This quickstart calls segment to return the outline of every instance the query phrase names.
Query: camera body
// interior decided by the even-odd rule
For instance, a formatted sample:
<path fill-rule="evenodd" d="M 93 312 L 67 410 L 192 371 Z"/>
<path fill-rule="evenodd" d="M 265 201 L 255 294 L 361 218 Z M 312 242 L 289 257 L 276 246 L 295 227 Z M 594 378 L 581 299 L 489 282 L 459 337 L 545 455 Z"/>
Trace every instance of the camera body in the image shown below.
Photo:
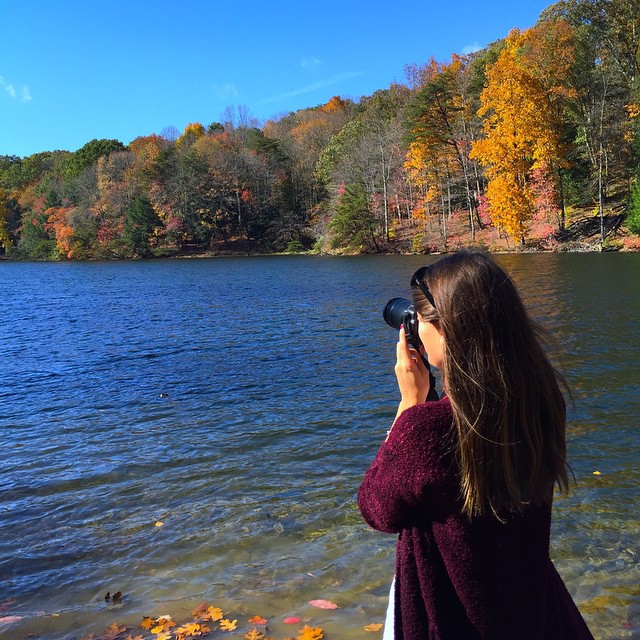
<path fill-rule="evenodd" d="M 418 330 L 419 322 L 416 310 L 410 300 L 397 297 L 391 299 L 386 305 L 383 311 L 383 318 L 388 325 L 395 329 L 403 328 L 409 345 L 414 349 L 428 370 L 429 374 L 430 387 L 426 399 L 428 401 L 437 401 L 439 396 L 436 390 L 436 381 L 430 366 L 427 355 L 419 336 Z"/>
<path fill-rule="evenodd" d="M 418 328 L 419 321 L 413 304 L 407 299 L 397 297 L 391 299 L 384 308 L 383 313 L 383 317 L 386 323 L 393 328 L 398 329 L 402 326 L 409 345 L 419 353 L 421 353 L 422 343 L 419 337 Z"/>

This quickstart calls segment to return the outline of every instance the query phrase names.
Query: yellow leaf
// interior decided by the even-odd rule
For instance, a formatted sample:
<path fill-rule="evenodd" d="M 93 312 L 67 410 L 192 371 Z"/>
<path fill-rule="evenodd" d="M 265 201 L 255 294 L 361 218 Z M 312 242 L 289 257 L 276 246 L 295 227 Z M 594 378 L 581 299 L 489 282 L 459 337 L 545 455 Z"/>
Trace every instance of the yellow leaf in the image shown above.
<path fill-rule="evenodd" d="M 598 476 L 602 474 L 601 473 L 600 471 L 594 471 L 593 474 L 594 475 Z"/>
<path fill-rule="evenodd" d="M 202 620 L 206 620 L 217 621 L 223 619 L 223 613 L 221 609 L 215 606 L 211 606 L 206 609 L 206 611 L 199 616 Z"/>
<path fill-rule="evenodd" d="M 158 633 L 154 639 L 152 640 L 172 640 L 172 635 L 170 632 L 166 631 L 161 631 L 163 632 Z"/>
<path fill-rule="evenodd" d="M 161 521 L 156 521 L 155 524 L 156 527 L 160 527 L 163 526 L 164 523 Z"/>
<path fill-rule="evenodd" d="M 373 623 L 364 627 L 364 631 L 374 632 L 378 631 L 383 628 L 383 624 L 381 623 Z"/>
<path fill-rule="evenodd" d="M 223 619 L 221 620 L 220 621 L 220 629 L 226 631 L 231 631 L 236 629 L 237 627 L 237 618 L 232 621 L 228 619 Z"/>
<path fill-rule="evenodd" d="M 323 630 L 318 627 L 310 627 L 306 624 L 298 636 L 298 640 L 322 640 L 324 637 Z"/>
<path fill-rule="evenodd" d="M 156 625 L 155 627 L 151 628 L 151 633 L 154 634 L 160 634 L 164 629 L 164 624 L 159 624 L 161 625 Z"/>
<path fill-rule="evenodd" d="M 252 629 L 252 630 L 248 632 L 243 636 L 244 640 L 262 640 L 265 638 L 264 634 L 256 629 Z"/>

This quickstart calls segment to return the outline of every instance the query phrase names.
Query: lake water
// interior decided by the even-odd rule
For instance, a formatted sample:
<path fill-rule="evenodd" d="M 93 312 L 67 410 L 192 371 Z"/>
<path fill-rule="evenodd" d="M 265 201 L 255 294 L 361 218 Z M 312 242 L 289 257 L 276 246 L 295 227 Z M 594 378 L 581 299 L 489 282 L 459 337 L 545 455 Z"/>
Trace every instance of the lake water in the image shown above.
<path fill-rule="evenodd" d="M 73 639 L 101 631 L 114 622 L 136 626 L 144 616 L 168 614 L 185 623 L 198 603 L 216 604 L 242 624 L 256 613 L 269 619 L 273 639 L 299 633 L 281 621 L 291 615 L 324 629 L 328 640 L 381 637 L 363 632 L 363 625 L 383 621 L 394 556 L 394 538 L 370 530 L 361 520 L 354 497 L 363 474 L 396 413 L 397 390 L 393 373 L 396 333 L 383 323 L 380 312 L 389 297 L 409 295 L 408 278 L 426 257 L 376 257 L 334 258 L 294 256 L 106 263 L 0 263 L 0 434 L 0 618 L 22 618 L 0 624 L 1 638 Z M 639 364 L 640 254 L 535 254 L 498 257 L 515 278 L 532 313 L 559 336 L 564 366 L 576 399 L 567 435 L 576 485 L 570 496 L 555 501 L 551 556 L 598 639 L 640 638 Z M 306 604 L 315 597 L 336 601 L 341 608 L 327 612 Z M 122 603 L 105 602 L 105 592 L 123 592 Z"/>

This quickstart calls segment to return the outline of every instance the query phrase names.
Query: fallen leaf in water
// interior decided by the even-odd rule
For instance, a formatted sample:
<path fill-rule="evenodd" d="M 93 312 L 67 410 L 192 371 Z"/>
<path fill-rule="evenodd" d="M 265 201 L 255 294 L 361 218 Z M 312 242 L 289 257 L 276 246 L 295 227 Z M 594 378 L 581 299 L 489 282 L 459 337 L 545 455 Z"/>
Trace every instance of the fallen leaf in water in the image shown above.
<path fill-rule="evenodd" d="M 220 629 L 226 631 L 232 631 L 236 629 L 237 627 L 237 618 L 232 621 L 228 619 L 223 619 L 221 620 L 220 621 Z"/>
<path fill-rule="evenodd" d="M 265 638 L 264 634 L 256 629 L 252 629 L 252 630 L 248 632 L 243 636 L 244 640 L 264 640 Z"/>
<path fill-rule="evenodd" d="M 114 623 L 107 628 L 106 628 L 103 637 L 102 635 L 103 640 L 117 640 L 121 636 L 128 630 L 126 626 Z"/>
<path fill-rule="evenodd" d="M 23 619 L 21 616 L 3 616 L 5 617 L 0 617 L 0 624 L 10 624 L 16 622 L 17 622 Z"/>
<path fill-rule="evenodd" d="M 284 619 L 284 623 L 287 624 L 298 624 L 300 621 L 301 623 L 301 618 L 297 617 L 288 617 Z"/>
<path fill-rule="evenodd" d="M 324 636 L 322 628 L 316 627 L 310 627 L 306 624 L 298 636 L 298 640 L 323 640 Z"/>
<path fill-rule="evenodd" d="M 174 632 L 178 637 L 191 636 L 199 636 L 203 633 L 201 625 L 198 623 L 188 623 L 180 627 L 177 627 Z"/>
<path fill-rule="evenodd" d="M 159 527 L 163 526 L 164 523 L 161 521 L 156 521 L 154 526 Z"/>
<path fill-rule="evenodd" d="M 601 473 L 600 471 L 594 471 L 593 474 L 594 475 L 598 476 L 602 474 Z"/>
<path fill-rule="evenodd" d="M 336 609 L 340 607 L 337 604 L 331 601 L 322 599 L 311 600 L 308 604 L 318 608 L 325 609 Z"/>
<path fill-rule="evenodd" d="M 268 621 L 267 619 L 261 617 L 256 615 L 249 619 L 249 623 L 253 624 L 254 625 L 266 625 Z"/>
<path fill-rule="evenodd" d="M 378 631 L 383 628 L 383 624 L 381 623 L 373 623 L 364 627 L 364 631 L 374 632 Z"/>
<path fill-rule="evenodd" d="M 136 636 L 135 637 L 130 634 L 124 639 L 127 640 L 144 640 L 143 636 L 140 635 Z"/>
<path fill-rule="evenodd" d="M 153 618 L 145 616 L 139 626 L 144 629 L 148 630 L 155 625 L 155 621 Z"/>
<path fill-rule="evenodd" d="M 214 622 L 220 620 L 224 617 L 222 610 L 220 608 L 213 606 L 208 606 L 205 604 L 199 607 L 193 611 L 193 616 L 197 619 L 201 621 L 212 621 Z"/>

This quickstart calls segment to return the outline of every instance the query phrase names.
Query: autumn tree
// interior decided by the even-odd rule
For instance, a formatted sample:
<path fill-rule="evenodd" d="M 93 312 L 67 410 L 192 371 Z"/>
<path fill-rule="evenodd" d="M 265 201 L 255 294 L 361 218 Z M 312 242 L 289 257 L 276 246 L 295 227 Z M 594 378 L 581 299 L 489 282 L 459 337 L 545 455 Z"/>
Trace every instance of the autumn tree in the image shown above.
<path fill-rule="evenodd" d="M 470 228 L 472 239 L 479 221 L 476 198 L 479 188 L 479 172 L 475 162 L 469 155 L 472 143 L 478 136 L 478 120 L 475 114 L 477 93 L 468 73 L 468 57 L 453 55 L 450 63 L 440 64 L 433 59 L 422 68 L 410 67 L 407 72 L 411 82 L 417 85 L 416 92 L 407 111 L 407 124 L 410 142 L 407 163 L 412 169 L 412 176 L 423 180 L 430 176 L 429 192 L 438 191 L 440 200 L 443 205 L 442 216 L 454 208 L 467 208 Z M 430 165 L 420 172 L 419 159 L 429 161 Z"/>
<path fill-rule="evenodd" d="M 489 180 L 486 195 L 494 224 L 524 244 L 535 205 L 535 196 L 531 187 L 531 170 L 543 167 L 552 177 L 567 163 L 561 137 L 561 108 L 557 105 L 567 97 L 563 83 L 569 73 L 572 61 L 571 31 L 563 21 L 554 21 L 541 27 L 522 32 L 515 30 L 510 33 L 497 60 L 487 71 L 487 85 L 481 95 L 480 115 L 484 117 L 483 127 L 485 138 L 473 143 L 471 157 L 476 158 L 484 165 Z"/>
<path fill-rule="evenodd" d="M 345 183 L 352 192 L 357 184 L 362 186 L 368 202 L 368 210 L 375 220 L 374 234 L 382 241 L 389 241 L 392 221 L 400 218 L 407 209 L 407 180 L 403 165 L 404 152 L 402 119 L 401 115 L 409 93 L 407 89 L 398 85 L 393 85 L 387 90 L 377 91 L 370 97 L 361 100 L 351 119 L 346 122 L 342 129 L 331 137 L 319 156 L 316 166 L 316 176 L 333 195 L 333 202 L 339 202 L 340 198 L 335 198 Z M 340 215 L 337 206 L 331 210 L 331 215 Z"/>

